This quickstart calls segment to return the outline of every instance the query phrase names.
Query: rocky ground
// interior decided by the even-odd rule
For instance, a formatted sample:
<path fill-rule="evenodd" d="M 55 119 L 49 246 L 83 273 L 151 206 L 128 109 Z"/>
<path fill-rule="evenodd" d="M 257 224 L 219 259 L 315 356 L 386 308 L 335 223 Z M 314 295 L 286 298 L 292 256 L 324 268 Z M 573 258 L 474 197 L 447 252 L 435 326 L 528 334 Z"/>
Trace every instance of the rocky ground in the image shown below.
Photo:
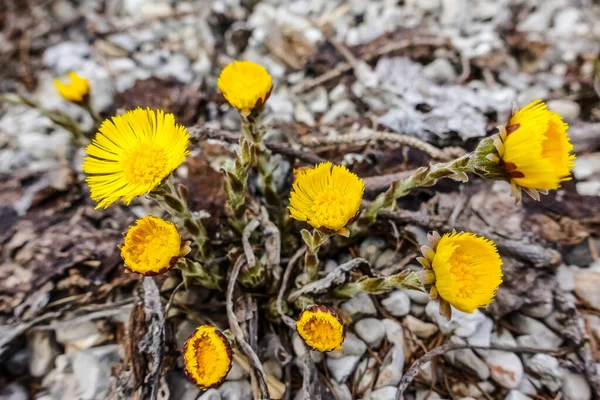
<path fill-rule="evenodd" d="M 215 87 L 220 69 L 233 59 L 250 59 L 265 66 L 276 82 L 265 117 L 272 128 L 267 138 L 346 165 L 367 178 L 408 170 L 473 147 L 476 141 L 508 118 L 513 102 L 522 105 L 540 97 L 566 118 L 578 157 L 573 180 L 538 204 L 528 199 L 515 208 L 504 184 L 476 181 L 468 187 L 446 182 L 408 197 L 400 206 L 418 215 L 440 218 L 459 228 L 495 236 L 503 257 L 505 280 L 492 307 L 472 314 L 456 312 L 449 323 L 438 315 L 437 305 L 419 292 L 397 291 L 381 296 L 360 295 L 336 305 L 349 330 L 342 350 L 326 354 L 313 353 L 323 399 L 394 399 L 403 372 L 428 350 L 445 343 L 467 343 L 472 346 L 515 347 L 515 351 L 468 349 L 449 352 L 424 364 L 404 399 L 547 399 L 586 400 L 598 395 L 600 323 L 600 108 L 594 86 L 594 62 L 600 50 L 600 5 L 590 0 L 372 0 L 216 1 L 108 0 L 24 2 L 7 0 L 0 11 L 0 91 L 25 94 L 48 109 L 62 109 L 88 129 L 94 127 L 90 116 L 59 98 L 51 80 L 74 70 L 91 81 L 93 107 L 105 117 L 136 106 L 160 107 L 174 113 L 181 123 L 231 131 L 239 129 L 239 114 L 228 106 Z M 138 278 L 122 271 L 116 244 L 129 223 L 149 211 L 143 199 L 131 207 L 94 211 L 80 167 L 83 149 L 72 150 L 68 132 L 52 123 L 37 109 L 5 103 L 0 111 L 0 400 L 49 400 L 134 398 L 131 381 L 145 371 L 130 371 L 138 360 L 132 311 L 139 310 Z M 168 368 L 160 382 L 162 399 L 240 400 L 252 398 L 247 365 L 239 358 L 222 386 L 202 392 L 185 379 L 177 351 L 196 324 L 222 320 L 223 299 L 201 290 L 175 294 L 167 319 L 170 333 L 165 351 Z M 352 256 L 362 256 L 384 275 L 411 265 L 418 244 L 424 244 L 431 220 L 409 219 L 382 222 L 382 228 L 343 251 L 323 253 L 326 273 Z M 189 162 L 177 171 L 177 178 L 188 182 L 193 208 L 206 210 L 218 225 L 223 201 L 219 168 L 232 149 L 217 139 L 197 145 Z M 290 382 L 289 399 L 299 392 L 304 347 L 297 335 L 269 323 L 257 347 L 275 388 Z M 283 188 L 291 168 L 302 164 L 282 157 L 275 180 Z M 166 301 L 179 278 L 172 276 L 158 282 Z M 385 188 L 367 179 L 368 197 Z M 407 136 L 434 146 L 411 148 Z M 397 134 L 395 139 L 378 135 L 384 132 Z"/>

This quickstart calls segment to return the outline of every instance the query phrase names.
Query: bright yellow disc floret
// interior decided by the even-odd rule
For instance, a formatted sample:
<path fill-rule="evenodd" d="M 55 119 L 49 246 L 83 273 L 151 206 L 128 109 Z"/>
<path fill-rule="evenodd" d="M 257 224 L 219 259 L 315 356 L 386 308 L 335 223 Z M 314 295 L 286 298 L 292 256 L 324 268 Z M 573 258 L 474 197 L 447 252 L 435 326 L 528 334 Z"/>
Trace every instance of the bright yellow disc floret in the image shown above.
<path fill-rule="evenodd" d="M 265 68 L 250 61 L 234 61 L 223 69 L 218 80 L 218 87 L 226 99 L 231 105 L 239 110 L 244 115 L 248 115 L 256 107 L 262 106 L 266 101 L 271 91 L 273 85 L 271 75 L 267 72 Z"/>
<path fill-rule="evenodd" d="M 203 325 L 197 328 L 195 332 L 187 339 L 183 352 L 184 367 L 187 376 L 191 380 L 199 387 L 203 389 L 207 389 L 219 385 L 226 377 L 232 365 L 232 351 L 229 342 L 221 332 L 212 326 Z"/>
<path fill-rule="evenodd" d="M 154 275 L 162 273 L 166 271 L 172 267 L 182 252 L 182 245 L 181 238 L 174 224 L 153 216 L 146 216 L 136 221 L 135 225 L 130 227 L 121 246 L 121 255 L 127 268 L 135 272 L 145 275 Z"/>
<path fill-rule="evenodd" d="M 296 323 L 296 327 L 299 335 L 311 349 L 317 350 L 323 352 L 341 349 L 344 338 L 344 326 L 334 310 L 324 306 L 319 306 L 315 305 L 310 307 L 303 311 Z"/>
<path fill-rule="evenodd" d="M 92 142 L 86 149 L 87 155 L 84 160 L 83 169 L 88 175 L 86 180 L 90 187 L 92 199 L 98 202 L 97 208 L 106 208 L 116 201 L 121 200 L 127 204 L 135 197 L 151 192 L 180 165 L 188 154 L 189 135 L 183 126 L 176 124 L 173 114 L 166 114 L 160 110 L 156 111 L 139 108 L 104 121 Z"/>
<path fill-rule="evenodd" d="M 90 86 L 88 80 L 84 78 L 73 72 L 68 73 L 69 82 L 63 82 L 59 80 L 54 79 L 54 84 L 58 91 L 61 96 L 65 99 L 72 102 L 79 103 L 83 101 L 85 97 L 89 94 L 90 90 Z"/>
<path fill-rule="evenodd" d="M 347 231 L 346 226 L 358 213 L 364 191 L 364 185 L 361 179 L 351 172 L 344 166 L 332 166 L 332 162 L 326 162 L 318 165 L 314 168 L 299 172 L 290 195 L 290 204 L 289 208 L 292 218 L 302 221 L 306 221 L 315 228 L 345 234 Z"/>

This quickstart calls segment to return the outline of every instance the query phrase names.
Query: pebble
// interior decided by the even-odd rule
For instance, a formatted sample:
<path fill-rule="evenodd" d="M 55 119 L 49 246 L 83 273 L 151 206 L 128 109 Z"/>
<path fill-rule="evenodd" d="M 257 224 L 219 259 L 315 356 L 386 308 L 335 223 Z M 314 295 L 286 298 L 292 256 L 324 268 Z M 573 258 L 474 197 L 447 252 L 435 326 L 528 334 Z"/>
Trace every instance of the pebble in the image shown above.
<path fill-rule="evenodd" d="M 541 322 L 533 318 L 525 316 L 523 314 L 515 313 L 510 320 L 518 331 L 526 335 L 517 337 L 518 343 L 524 346 L 529 346 L 542 349 L 548 349 L 550 350 L 558 348 L 562 344 L 563 340 L 545 325 Z"/>
<path fill-rule="evenodd" d="M 386 339 L 391 343 L 399 347 L 403 347 L 404 343 L 403 327 L 396 321 L 391 319 L 385 319 L 382 321 L 384 326 Z"/>
<path fill-rule="evenodd" d="M 107 388 L 112 366 L 114 363 L 118 362 L 120 358 L 119 353 L 122 349 L 120 345 L 109 345 L 91 348 L 78 352 L 73 358 L 73 371 L 79 387 L 82 391 L 81 398 L 91 399 L 94 398 L 104 398 L 102 394 Z"/>
<path fill-rule="evenodd" d="M 423 68 L 423 72 L 425 76 L 439 84 L 451 83 L 456 82 L 457 78 L 457 74 L 454 67 L 447 58 L 437 58 L 432 62 Z"/>
<path fill-rule="evenodd" d="M 336 400 L 353 400 L 353 398 L 352 394 L 350 390 L 346 384 L 339 384 L 334 380 L 333 379 L 329 379 L 329 384 L 331 385 L 332 391 Z M 305 400 L 304 398 L 300 400 Z"/>
<path fill-rule="evenodd" d="M 410 290 L 405 290 L 405 291 L 413 302 L 418 303 L 416 304 L 426 305 L 430 302 L 430 298 L 428 293 L 425 293 L 419 290 L 408 289 Z"/>
<path fill-rule="evenodd" d="M 208 390 L 198 397 L 197 400 L 220 400 L 222 399 L 221 395 L 218 390 L 213 388 Z"/>
<path fill-rule="evenodd" d="M 0 400 L 28 400 L 29 398 L 28 394 L 25 388 L 21 384 L 14 382 L 3 387 L 0 391 Z"/>
<path fill-rule="evenodd" d="M 363 398 L 363 400 L 396 400 L 397 388 L 393 386 L 387 386 L 375 390 L 370 393 Z"/>
<path fill-rule="evenodd" d="M 522 393 L 529 394 L 536 394 L 538 390 L 538 387 L 541 387 L 541 383 L 536 379 L 532 377 L 525 373 L 521 381 L 516 389 Z"/>
<path fill-rule="evenodd" d="M 326 90 L 323 86 L 319 86 L 319 87 L 312 91 L 306 94 L 304 100 L 308 106 L 309 110 L 315 113 L 325 113 L 329 106 L 329 101 L 328 94 Z"/>
<path fill-rule="evenodd" d="M 249 375 L 247 371 L 243 368 L 241 366 L 238 362 L 234 360 L 232 364 L 232 366 L 228 374 L 225 379 L 229 381 L 233 381 L 240 380 L 248 378 Z"/>
<path fill-rule="evenodd" d="M 474 333 L 467 338 L 468 343 L 473 346 L 489 346 L 491 342 L 492 335 L 492 331 L 494 327 L 494 322 L 490 318 L 486 317 L 483 322 L 482 322 Z"/>
<path fill-rule="evenodd" d="M 476 384 L 472 383 L 459 382 L 451 386 L 453 392 L 459 395 L 466 397 L 470 397 L 481 398 L 482 394 L 482 390 L 486 393 L 490 393 L 495 392 L 496 388 L 493 384 L 488 381 L 483 381 Z"/>
<path fill-rule="evenodd" d="M 413 315 L 408 315 L 404 320 L 407 329 L 413 333 L 419 338 L 426 339 L 432 336 L 437 333 L 439 329 L 435 324 L 429 323 L 424 322 L 419 319 L 412 316 Z"/>
<path fill-rule="evenodd" d="M 566 99 L 555 99 L 547 101 L 547 108 L 561 115 L 566 122 L 570 123 L 574 121 L 579 117 L 581 112 L 581 108 L 579 104 L 574 101 Z"/>
<path fill-rule="evenodd" d="M 356 110 L 356 107 L 352 101 L 345 99 L 333 104 L 320 120 L 320 124 L 327 125 L 333 124 L 343 117 L 348 117 L 354 119 L 359 117 L 359 116 Z"/>
<path fill-rule="evenodd" d="M 524 314 L 531 317 L 536 318 L 544 318 L 551 314 L 554 309 L 553 302 L 547 302 L 549 303 L 529 304 L 523 306 L 520 311 Z"/>
<path fill-rule="evenodd" d="M 315 119 L 313 115 L 302 102 L 297 102 L 295 108 L 294 113 L 294 117 L 297 122 L 300 122 L 312 127 L 315 126 Z"/>
<path fill-rule="evenodd" d="M 360 257 L 365 259 L 369 261 L 370 263 L 374 263 L 375 261 L 381 253 L 386 244 L 384 240 L 380 238 L 376 237 L 367 237 L 361 244 L 359 249 L 359 253 Z"/>
<path fill-rule="evenodd" d="M 398 252 L 392 249 L 386 249 L 381 253 L 377 259 L 374 264 L 374 269 L 382 269 L 391 266 L 398 258 Z"/>
<path fill-rule="evenodd" d="M 377 375 L 378 369 L 376 366 L 377 362 L 374 358 L 370 357 L 361 361 L 355 371 L 354 376 L 354 382 L 358 382 L 356 389 L 357 394 L 361 394 L 372 387 L 374 382 Z"/>
<path fill-rule="evenodd" d="M 587 380 L 584 375 L 572 372 L 569 370 L 563 369 L 562 372 L 563 376 L 562 381 L 562 392 L 565 400 L 590 400 L 592 397 L 591 389 L 589 385 Z"/>
<path fill-rule="evenodd" d="M 583 180 L 592 178 L 600 174 L 600 153 L 592 153 L 594 154 L 582 155 L 577 157 L 577 163 L 572 169 L 573 176 L 579 180 Z"/>
<path fill-rule="evenodd" d="M 600 292 L 597 287 L 600 287 L 600 272 L 582 269 L 575 274 L 575 294 L 582 300 L 588 303 L 593 307 L 600 310 Z"/>
<path fill-rule="evenodd" d="M 297 357 L 301 358 L 305 355 L 306 351 L 309 351 L 304 343 L 304 342 L 296 332 L 294 332 L 292 338 L 292 346 Z M 322 361 L 323 354 L 317 351 L 310 351 L 311 358 L 313 362 L 318 363 Z"/>
<path fill-rule="evenodd" d="M 335 380 L 340 383 L 344 383 L 351 375 L 354 371 L 359 362 L 361 357 L 352 355 L 350 356 L 346 356 L 339 358 L 335 358 L 327 356 L 326 361 L 327 366 Z"/>
<path fill-rule="evenodd" d="M 505 398 L 505 400 L 533 400 L 532 398 L 522 393 L 517 390 L 510 390 Z"/>
<path fill-rule="evenodd" d="M 30 356 L 29 373 L 34 377 L 43 377 L 52 367 L 56 356 L 60 354 L 59 350 L 50 331 L 40 330 L 31 333 L 28 337 L 27 343 Z"/>
<path fill-rule="evenodd" d="M 416 400 L 443 400 L 437 392 L 423 389 L 419 390 L 417 390 L 416 395 Z"/>
<path fill-rule="evenodd" d="M 84 350 L 99 344 L 107 338 L 100 333 L 95 323 L 90 321 L 77 324 L 68 324 L 62 325 L 55 330 L 57 342 L 74 349 L 79 350 Z"/>
<path fill-rule="evenodd" d="M 388 297 L 380 302 L 386 310 L 391 314 L 397 317 L 401 317 L 409 314 L 410 310 L 410 305 L 411 303 L 408 294 L 401 290 L 396 290 L 391 293 L 389 297 Z"/>
<path fill-rule="evenodd" d="M 373 318 L 366 318 L 357 322 L 354 327 L 356 334 L 370 346 L 373 347 L 378 347 L 381 343 L 383 339 L 385 334 L 385 330 L 383 322 L 377 319 Z"/>
<path fill-rule="evenodd" d="M 481 380 L 487 380 L 490 376 L 490 371 L 487 365 L 470 349 L 462 349 L 453 351 L 444 353 L 444 357 L 448 362 L 474 376 Z M 466 343 L 461 339 L 455 336 L 450 339 L 450 343 Z"/>
<path fill-rule="evenodd" d="M 405 358 L 403 348 L 398 346 L 394 346 L 389 350 L 384 359 L 380 368 L 378 377 L 375 386 L 376 389 L 381 388 L 385 386 L 396 385 L 399 383 L 402 376 Z"/>
<path fill-rule="evenodd" d="M 357 356 L 362 356 L 365 352 L 367 348 L 366 344 L 353 333 L 352 332 L 348 332 L 342 344 L 342 349 L 333 351 L 327 353 L 328 357 L 333 358 L 339 358 L 350 355 Z"/>
<path fill-rule="evenodd" d="M 520 358 L 514 353 L 499 351 L 489 351 L 485 359 L 485 361 L 490 370 L 491 379 L 493 380 L 504 388 L 513 389 L 518 387 L 523 377 L 524 371 L 523 365 Z"/>
<path fill-rule="evenodd" d="M 239 381 L 227 381 L 220 385 L 218 389 L 222 400 L 253 400 L 253 395 L 252 388 L 250 382 L 246 380 Z"/>
<path fill-rule="evenodd" d="M 363 317 L 370 316 L 377 316 L 377 311 L 373 302 L 367 294 L 363 293 L 359 293 L 353 297 L 349 300 L 341 304 L 341 308 L 352 318 L 352 320 L 356 321 Z"/>
<path fill-rule="evenodd" d="M 542 385 L 552 392 L 556 392 L 562 387 L 562 372 L 559 366 L 559 362 L 555 357 L 545 354 L 537 354 L 529 359 L 525 359 L 525 365 L 528 371 L 538 378 Z"/>
<path fill-rule="evenodd" d="M 486 319 L 485 315 L 478 310 L 471 314 L 462 312 L 453 308 L 452 313 L 452 318 L 449 322 L 446 318 L 439 314 L 439 303 L 435 301 L 430 301 L 426 307 L 426 313 L 438 326 L 443 334 L 450 334 L 452 333 L 460 337 L 467 337 L 475 333 L 480 324 Z"/>

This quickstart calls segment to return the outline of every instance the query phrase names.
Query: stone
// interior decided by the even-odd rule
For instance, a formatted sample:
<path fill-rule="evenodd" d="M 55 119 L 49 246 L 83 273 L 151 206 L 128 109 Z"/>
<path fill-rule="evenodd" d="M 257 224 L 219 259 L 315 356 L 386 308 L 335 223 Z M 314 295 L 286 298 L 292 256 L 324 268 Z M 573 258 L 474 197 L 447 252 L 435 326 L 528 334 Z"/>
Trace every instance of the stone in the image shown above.
<path fill-rule="evenodd" d="M 485 315 L 478 310 L 471 314 L 462 312 L 453 308 L 452 311 L 452 318 L 449 322 L 446 318 L 439 314 L 439 303 L 436 301 L 430 301 L 426 307 L 426 313 L 438 326 L 441 332 L 446 335 L 452 333 L 460 337 L 467 337 L 473 334 L 479 326 L 486 319 Z"/>
<path fill-rule="evenodd" d="M 480 399 L 482 395 L 482 391 L 489 394 L 493 392 L 497 389 L 493 384 L 488 381 L 483 381 L 476 384 L 472 383 L 459 382 L 453 385 L 452 386 L 452 392 L 458 395 L 466 397 L 474 397 Z"/>
<path fill-rule="evenodd" d="M 0 400 L 28 400 L 29 396 L 26 389 L 20 384 L 15 382 L 11 382 L 13 383 L 8 384 L 1 389 L 0 390 Z"/>
<path fill-rule="evenodd" d="M 394 386 L 398 384 L 403 374 L 403 370 L 405 358 L 403 348 L 398 346 L 394 346 L 389 350 L 384 359 L 380 368 L 378 377 L 375 386 L 375 390 L 386 386 Z"/>
<path fill-rule="evenodd" d="M 559 361 L 554 357 L 547 354 L 536 354 L 532 357 L 525 360 L 525 365 L 528 371 L 538 378 L 542 385 L 552 392 L 556 392 L 562 387 L 562 372 L 559 366 Z"/>
<path fill-rule="evenodd" d="M 577 163 L 572 169 L 573 176 L 580 180 L 584 180 L 592 178 L 600 174 L 600 153 L 594 153 L 587 155 L 582 155 L 577 158 Z"/>
<path fill-rule="evenodd" d="M 358 118 L 359 116 L 356 110 L 356 107 L 353 102 L 347 99 L 344 99 L 332 105 L 329 109 L 323 116 L 320 121 L 320 124 L 324 125 L 328 125 L 332 124 L 338 120 L 343 117 Z"/>
<path fill-rule="evenodd" d="M 122 349 L 120 345 L 109 345 L 91 348 L 78 352 L 73 358 L 73 371 L 79 387 L 81 390 L 80 397 L 89 399 L 96 398 L 104 398 L 103 394 L 108 387 L 108 380 L 110 376 L 112 365 L 118 362 L 120 359 L 119 351 Z"/>
<path fill-rule="evenodd" d="M 392 265 L 398 258 L 398 254 L 399 253 L 394 250 L 390 249 L 385 249 L 379 256 L 375 262 L 374 267 L 376 269 L 381 269 L 392 266 Z"/>
<path fill-rule="evenodd" d="M 517 390 L 510 390 L 505 398 L 505 400 L 533 400 L 533 399 Z"/>
<path fill-rule="evenodd" d="M 554 309 L 553 302 L 547 302 L 549 303 L 529 304 L 523 306 L 520 311 L 524 314 L 531 317 L 538 318 L 544 318 L 551 314 Z"/>
<path fill-rule="evenodd" d="M 410 311 L 410 299 L 408 295 L 404 291 L 400 290 L 396 290 L 391 293 L 389 297 L 388 297 L 380 302 L 386 310 L 392 315 L 397 317 L 401 317 L 407 315 Z"/>
<path fill-rule="evenodd" d="M 491 338 L 491 344 L 495 345 L 504 346 L 516 346 L 517 342 L 513 335 L 508 329 L 498 328 L 499 330 L 494 331 Z"/>
<path fill-rule="evenodd" d="M 360 257 L 365 259 L 371 263 L 374 263 L 375 261 L 381 253 L 382 250 L 385 246 L 385 241 L 380 238 L 371 236 L 364 239 L 361 244 L 359 249 L 359 253 Z"/>
<path fill-rule="evenodd" d="M 359 362 L 361 357 L 352 355 L 353 356 L 346 356 L 339 358 L 335 358 L 327 356 L 326 361 L 327 366 L 331 373 L 334 379 L 339 383 L 344 383 L 351 376 Z"/>
<path fill-rule="evenodd" d="M 385 334 L 385 330 L 383 322 L 377 319 L 373 318 L 366 318 L 359 321 L 354 325 L 354 329 L 357 335 L 363 340 L 371 347 L 378 347 L 381 343 L 383 339 Z"/>
<path fill-rule="evenodd" d="M 422 390 L 417 390 L 416 395 L 416 400 L 442 400 L 442 399 L 438 393 L 434 391 L 427 390 L 421 389 Z"/>
<path fill-rule="evenodd" d="M 397 388 L 393 386 L 387 386 L 375 390 L 370 393 L 363 398 L 363 400 L 396 400 Z"/>
<path fill-rule="evenodd" d="M 328 94 L 326 90 L 323 86 L 319 86 L 319 87 L 305 95 L 304 100 L 308 106 L 309 110 L 315 113 L 324 113 L 328 110 L 329 102 Z"/>
<path fill-rule="evenodd" d="M 85 322 L 74 324 L 69 323 L 62 325 L 55 330 L 56 336 L 56 340 L 63 345 L 76 350 L 84 350 L 99 344 L 107 339 L 106 337 L 100 333 L 95 323 L 91 321 L 85 321 Z"/>
<path fill-rule="evenodd" d="M 192 82 L 193 76 L 189 59 L 184 54 L 172 54 L 167 58 L 167 62 L 162 65 L 155 70 L 155 75 L 160 78 L 175 78 L 182 82 L 187 83 Z"/>
<path fill-rule="evenodd" d="M 457 78 L 457 74 L 453 65 L 448 59 L 444 58 L 437 58 L 432 62 L 423 68 L 423 72 L 425 76 L 439 84 L 450 83 L 456 82 Z"/>
<path fill-rule="evenodd" d="M 352 394 L 350 390 L 346 384 L 338 384 L 335 380 L 331 379 L 329 379 L 329 383 L 331 386 L 332 391 L 336 400 L 353 400 L 353 398 Z M 305 400 L 303 397 L 301 400 Z"/>
<path fill-rule="evenodd" d="M 541 383 L 536 379 L 532 377 L 525 373 L 521 381 L 516 389 L 520 392 L 526 394 L 537 394 L 538 387 L 541 387 Z"/>
<path fill-rule="evenodd" d="M 350 355 L 361 356 L 364 354 L 367 348 L 364 342 L 360 339 L 352 332 L 348 332 L 342 344 L 342 350 L 335 350 L 328 353 L 328 357 L 339 358 Z"/>
<path fill-rule="evenodd" d="M 566 122 L 571 123 L 576 120 L 579 116 L 581 112 L 581 108 L 579 104 L 574 101 L 567 99 L 555 99 L 547 101 L 547 108 L 561 115 Z"/>
<path fill-rule="evenodd" d="M 482 322 L 474 333 L 467 338 L 468 343 L 473 346 L 489 346 L 491 342 L 492 332 L 494 325 L 493 321 L 489 318 L 485 317 L 484 321 Z"/>
<path fill-rule="evenodd" d="M 384 326 L 386 339 L 391 343 L 399 347 L 403 347 L 404 343 L 403 327 L 396 321 L 391 319 L 385 319 L 382 321 Z"/>
<path fill-rule="evenodd" d="M 44 376 L 52 367 L 56 356 L 61 353 L 50 331 L 40 330 L 31 332 L 28 336 L 27 346 L 28 346 L 30 362 L 29 367 L 29 373 L 34 377 L 38 378 Z"/>
<path fill-rule="evenodd" d="M 213 388 L 206 391 L 201 395 L 196 399 L 198 400 L 220 400 L 222 399 L 221 395 L 218 390 Z"/>
<path fill-rule="evenodd" d="M 183 372 L 177 372 L 173 372 L 167 375 L 166 378 L 170 398 L 181 400 L 198 400 L 201 390 L 185 376 Z M 209 395 L 207 399 L 212 399 L 214 395 Z M 220 400 L 220 396 L 217 391 L 218 398 L 215 400 Z"/>
<path fill-rule="evenodd" d="M 517 313 L 512 316 L 510 320 L 517 330 L 526 335 L 517 337 L 517 342 L 522 345 L 543 349 L 553 350 L 559 347 L 562 343 L 563 339 L 557 335 L 545 325 L 536 319 Z"/>
<path fill-rule="evenodd" d="M 407 315 L 404 321 L 407 329 L 413 333 L 419 338 L 426 339 L 432 336 L 437 333 L 439 329 L 435 324 L 429 323 L 424 322 L 419 319 L 414 317 L 411 315 Z"/>
<path fill-rule="evenodd" d="M 419 290 L 407 289 L 409 290 L 405 290 L 405 291 L 413 302 L 418 303 L 416 304 L 426 305 L 430 302 L 430 298 L 428 293 L 423 292 Z"/>
<path fill-rule="evenodd" d="M 572 372 L 570 370 L 562 369 L 563 376 L 562 381 L 562 392 L 565 400 L 590 400 L 592 397 L 591 389 L 589 385 L 587 380 L 584 375 Z"/>
<path fill-rule="evenodd" d="M 372 387 L 375 381 L 377 374 L 377 362 L 374 358 L 370 357 L 362 360 L 357 367 L 354 376 L 354 382 L 358 382 L 356 388 L 356 393 L 359 395 Z"/>
<path fill-rule="evenodd" d="M 219 391 L 222 400 L 253 400 L 253 395 L 252 388 L 250 382 L 246 380 L 242 380 L 240 381 L 227 381 L 220 385 L 217 390 Z"/>
<path fill-rule="evenodd" d="M 491 379 L 503 387 L 509 389 L 514 389 L 518 387 L 523 377 L 524 371 L 523 365 L 519 357 L 514 353 L 493 350 L 488 352 L 485 361 L 490 370 Z"/>
<path fill-rule="evenodd" d="M 283 372 L 282 365 L 277 360 L 273 359 L 270 359 L 265 362 L 264 362 L 263 366 L 266 374 L 274 377 L 280 381 L 283 377 Z"/>
<path fill-rule="evenodd" d="M 444 353 L 444 357 L 448 362 L 470 374 L 477 377 L 480 380 L 487 380 L 490 375 L 490 371 L 487 365 L 470 349 L 461 349 Z M 465 343 L 463 340 L 455 336 L 450 339 L 450 343 Z"/>
<path fill-rule="evenodd" d="M 292 346 L 297 357 L 300 358 L 304 357 L 306 351 L 309 351 L 304 343 L 304 342 L 297 332 L 294 332 L 292 338 Z M 317 363 L 321 362 L 323 355 L 322 353 L 315 351 L 310 351 L 311 358 L 313 362 Z"/>
<path fill-rule="evenodd" d="M 377 316 L 377 311 L 373 302 L 367 294 L 363 293 L 359 293 L 353 297 L 349 300 L 342 303 L 341 306 L 342 310 L 346 312 L 351 317 L 353 321 L 356 321 L 363 317 L 370 316 Z"/>
<path fill-rule="evenodd" d="M 235 359 L 232 364 L 232 366 L 228 374 L 225 379 L 229 381 L 233 381 L 240 380 L 248 378 L 249 374 Z"/>
<path fill-rule="evenodd" d="M 593 270 L 579 269 L 575 275 L 575 294 L 582 300 L 586 302 L 596 309 L 600 309 L 600 292 L 597 287 L 600 287 L 600 272 L 598 272 Z"/>
<path fill-rule="evenodd" d="M 294 119 L 298 122 L 300 122 L 312 127 L 315 126 L 315 119 L 312 113 L 308 109 L 302 102 L 297 102 L 294 111 Z"/>

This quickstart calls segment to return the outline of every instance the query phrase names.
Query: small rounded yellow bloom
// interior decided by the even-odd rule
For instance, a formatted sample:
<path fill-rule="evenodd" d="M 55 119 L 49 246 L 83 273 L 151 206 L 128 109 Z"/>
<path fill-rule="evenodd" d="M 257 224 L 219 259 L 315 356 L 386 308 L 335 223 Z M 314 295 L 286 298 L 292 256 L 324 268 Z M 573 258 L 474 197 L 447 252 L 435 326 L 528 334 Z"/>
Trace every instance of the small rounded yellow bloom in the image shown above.
<path fill-rule="evenodd" d="M 570 180 L 571 169 L 574 165 L 575 155 L 571 154 L 573 147 L 567 133 L 568 126 L 562 119 L 560 115 L 547 109 L 546 104 L 537 99 L 519 111 L 511 117 L 505 129 L 501 129 L 500 141 L 497 145 L 500 158 L 506 170 L 509 175 L 514 195 L 519 199 L 521 187 L 535 199 L 539 199 L 538 191 L 557 190 L 561 182 Z"/>
<path fill-rule="evenodd" d="M 123 115 L 104 120 L 92 142 L 86 149 L 87 155 L 84 160 L 83 169 L 88 175 L 86 180 L 90 187 L 92 199 L 98 202 L 97 208 L 105 208 L 120 199 L 128 205 L 133 198 L 151 192 L 180 165 L 188 154 L 189 135 L 183 126 L 176 124 L 173 114 L 166 114 L 160 110 L 156 111 L 138 108 Z"/>
<path fill-rule="evenodd" d="M 187 377 L 199 387 L 203 389 L 207 389 L 219 385 L 226 377 L 232 366 L 232 351 L 230 343 L 224 335 L 218 330 L 212 326 L 203 325 L 198 327 L 194 333 L 187 339 L 183 351 L 184 369 Z"/>
<path fill-rule="evenodd" d="M 234 61 L 223 69 L 218 80 L 218 85 L 219 89 L 229 103 L 240 111 L 242 115 L 249 115 L 253 109 L 261 107 L 267 100 L 271 92 L 273 86 L 271 77 L 264 67 L 249 61 Z"/>
<path fill-rule="evenodd" d="M 472 233 L 445 233 L 441 238 L 437 233 L 430 235 L 430 246 L 422 246 L 423 257 L 418 259 L 425 269 L 421 274 L 423 284 L 431 287 L 432 298 L 440 297 L 440 309 L 445 316 L 450 317 L 450 308 L 448 303 L 463 312 L 472 313 L 478 308 L 485 307 L 491 303 L 502 280 L 501 259 L 494 243 L 483 237 L 479 237 Z"/>
<path fill-rule="evenodd" d="M 178 258 L 186 255 L 189 250 L 187 243 L 182 244 L 181 238 L 175 225 L 160 218 L 152 216 L 146 216 L 136 221 L 135 225 L 131 226 L 125 236 L 124 244 L 119 246 L 121 249 L 121 255 L 127 268 L 133 271 L 147 276 L 160 274 L 165 272 L 175 264 Z"/>
<path fill-rule="evenodd" d="M 70 82 L 64 83 L 59 80 L 54 79 L 54 84 L 58 91 L 61 96 L 65 99 L 72 102 L 79 103 L 83 102 L 85 98 L 90 92 L 90 86 L 88 80 L 84 78 L 73 72 L 70 72 L 67 74 Z"/>
<path fill-rule="evenodd" d="M 289 209 L 292 218 L 301 221 L 306 221 L 315 228 L 328 232 L 335 232 L 346 236 L 349 232 L 346 226 L 358 213 L 364 191 L 363 181 L 356 175 L 352 173 L 344 166 L 333 166 L 331 162 L 324 162 L 313 168 L 303 170 L 298 173 L 291 192 Z"/>
<path fill-rule="evenodd" d="M 296 323 L 296 327 L 299 335 L 303 339 L 307 346 L 314 350 L 325 352 L 341 349 L 345 334 L 343 323 L 335 311 L 328 307 L 320 305 L 313 305 L 304 310 Z"/>

